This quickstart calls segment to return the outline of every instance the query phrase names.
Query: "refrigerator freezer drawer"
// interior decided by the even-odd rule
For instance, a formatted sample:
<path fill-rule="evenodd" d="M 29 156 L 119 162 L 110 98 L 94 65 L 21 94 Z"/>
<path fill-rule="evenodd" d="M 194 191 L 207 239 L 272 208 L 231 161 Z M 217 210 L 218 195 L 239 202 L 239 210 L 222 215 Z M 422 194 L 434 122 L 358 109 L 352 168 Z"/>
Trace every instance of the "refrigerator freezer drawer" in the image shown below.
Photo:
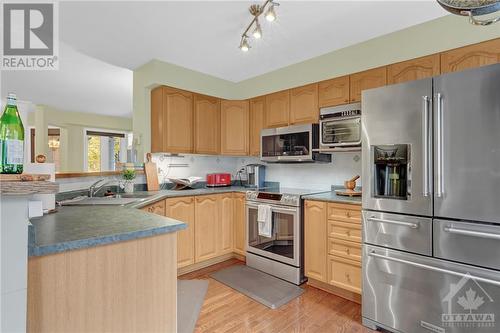
<path fill-rule="evenodd" d="M 494 322 L 500 315 L 500 309 L 497 304 L 500 299 L 500 275 L 498 271 L 488 270 L 442 260 L 368 245 L 364 245 L 363 250 L 364 258 L 362 308 L 363 317 L 379 325 L 398 332 L 411 333 L 435 332 L 442 333 L 498 332 L 499 324 Z"/>
<path fill-rule="evenodd" d="M 477 223 L 471 223 L 441 220 L 434 220 L 434 256 L 445 259 L 457 261 L 474 265 L 500 270 L 500 225 Z"/>
<path fill-rule="evenodd" d="M 419 217 L 369 211 L 363 210 L 363 239 L 365 243 L 422 254 L 432 256 L 432 219 Z"/>

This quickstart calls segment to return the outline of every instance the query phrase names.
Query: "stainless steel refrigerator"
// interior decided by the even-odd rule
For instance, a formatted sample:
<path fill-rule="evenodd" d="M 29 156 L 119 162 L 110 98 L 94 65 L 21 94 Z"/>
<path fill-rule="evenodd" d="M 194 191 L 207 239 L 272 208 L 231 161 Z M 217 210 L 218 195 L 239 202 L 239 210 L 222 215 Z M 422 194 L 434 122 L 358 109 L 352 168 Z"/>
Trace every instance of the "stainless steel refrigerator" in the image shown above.
<path fill-rule="evenodd" d="M 363 298 L 362 307 L 363 323 L 372 328 L 382 328 L 397 332 L 500 332 L 500 63 L 466 71 L 364 91 L 362 95 L 362 104 L 363 224 Z"/>

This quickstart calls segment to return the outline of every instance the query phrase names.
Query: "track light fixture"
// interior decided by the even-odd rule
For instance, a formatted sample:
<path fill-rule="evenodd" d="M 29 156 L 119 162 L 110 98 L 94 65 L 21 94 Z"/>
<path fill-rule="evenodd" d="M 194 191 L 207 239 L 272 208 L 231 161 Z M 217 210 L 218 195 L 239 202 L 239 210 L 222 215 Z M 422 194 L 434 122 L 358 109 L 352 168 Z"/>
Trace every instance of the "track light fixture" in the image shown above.
<path fill-rule="evenodd" d="M 254 4 L 249 7 L 249 12 L 254 17 L 241 36 L 240 44 L 239 48 L 244 52 L 247 52 L 250 48 L 248 40 L 248 34 L 249 30 L 253 27 L 252 36 L 256 39 L 262 38 L 262 29 L 259 20 L 259 16 L 265 12 L 265 17 L 267 21 L 272 22 L 276 20 L 275 7 L 280 5 L 273 0 L 266 0 L 263 5 Z M 265 10 L 267 6 L 267 11 Z"/>

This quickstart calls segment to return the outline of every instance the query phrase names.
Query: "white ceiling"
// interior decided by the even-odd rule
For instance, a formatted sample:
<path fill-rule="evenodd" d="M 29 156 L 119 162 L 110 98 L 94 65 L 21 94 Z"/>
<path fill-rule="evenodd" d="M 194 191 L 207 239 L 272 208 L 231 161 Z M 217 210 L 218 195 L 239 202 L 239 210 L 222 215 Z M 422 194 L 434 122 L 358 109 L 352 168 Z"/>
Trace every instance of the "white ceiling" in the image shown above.
<path fill-rule="evenodd" d="M 246 54 L 238 49 L 241 34 L 252 18 L 247 9 L 250 4 L 264 1 L 221 1 L 101 2 L 61 2 L 60 12 L 61 39 L 85 53 L 118 66 L 134 69 L 154 58 L 235 82 L 241 81 L 298 62 L 445 15 L 445 11 L 434 1 L 282 1 L 277 10 L 278 20 L 273 23 L 262 20 L 263 40 L 251 41 L 253 48 Z"/>
<path fill-rule="evenodd" d="M 20 99 L 39 104 L 46 104 L 66 111 L 77 111 L 120 116 L 132 116 L 132 70 L 154 59 L 160 60 L 235 82 L 241 81 L 298 62 L 445 15 L 445 11 L 433 0 L 414 1 L 279 1 L 282 5 L 277 8 L 278 20 L 272 24 L 262 20 L 263 39 L 257 41 L 251 40 L 252 49 L 245 54 L 238 49 L 240 35 L 251 19 L 247 8 L 252 3 L 263 3 L 256 1 L 60 1 L 60 67 L 59 71 L 7 71 L 2 73 L 2 97 L 11 91 L 17 93 Z"/>
<path fill-rule="evenodd" d="M 6 96 L 8 92 L 15 92 L 19 100 L 27 101 L 37 104 L 48 105 L 64 111 L 83 112 L 116 116 L 131 117 L 132 113 L 133 72 L 131 70 L 109 64 L 76 51 L 70 46 L 60 43 L 59 50 L 59 71 L 3 71 L 1 75 L 1 96 Z"/>

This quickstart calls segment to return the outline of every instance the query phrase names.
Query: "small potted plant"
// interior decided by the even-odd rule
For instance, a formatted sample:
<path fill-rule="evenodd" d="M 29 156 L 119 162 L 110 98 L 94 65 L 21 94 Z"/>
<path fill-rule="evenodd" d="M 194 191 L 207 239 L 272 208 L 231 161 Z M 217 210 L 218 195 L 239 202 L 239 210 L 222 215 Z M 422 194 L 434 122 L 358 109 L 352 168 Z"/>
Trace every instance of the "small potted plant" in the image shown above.
<path fill-rule="evenodd" d="M 134 180 L 136 177 L 136 173 L 134 169 L 125 169 L 122 174 L 124 181 L 124 192 L 127 193 L 133 193 L 134 191 Z"/>

